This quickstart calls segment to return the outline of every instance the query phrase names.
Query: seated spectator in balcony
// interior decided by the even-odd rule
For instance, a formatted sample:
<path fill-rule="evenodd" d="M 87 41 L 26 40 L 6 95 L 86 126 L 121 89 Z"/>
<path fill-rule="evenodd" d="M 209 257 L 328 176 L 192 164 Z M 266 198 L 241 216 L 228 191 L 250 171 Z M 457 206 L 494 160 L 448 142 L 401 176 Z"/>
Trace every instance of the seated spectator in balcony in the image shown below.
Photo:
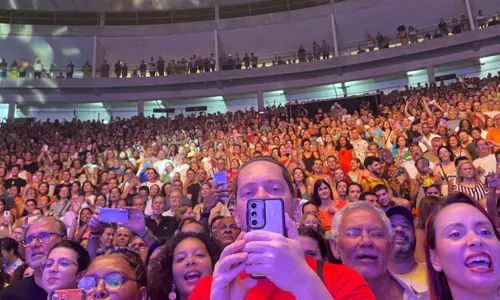
<path fill-rule="evenodd" d="M 304 48 L 303 44 L 300 44 L 297 54 L 299 62 L 299 63 L 307 61 L 306 60 L 306 50 Z"/>
<path fill-rule="evenodd" d="M 182 60 L 177 62 L 176 67 L 176 73 L 179 74 L 186 74 L 188 70 L 188 61 L 184 58 L 182 58 Z"/>
<path fill-rule="evenodd" d="M 358 49 L 357 54 L 363 53 L 367 52 L 365 50 L 361 48 L 361 45 L 358 45 Z"/>
<path fill-rule="evenodd" d="M 56 76 L 57 79 L 65 78 L 62 72 L 59 72 L 59 75 Z"/>
<path fill-rule="evenodd" d="M 74 69 L 75 65 L 73 64 L 71 60 L 70 60 L 67 65 L 66 68 L 67 71 L 66 78 L 73 78 Z"/>
<path fill-rule="evenodd" d="M 119 60 L 115 63 L 114 68 L 114 72 L 117 78 L 120 78 L 121 74 L 121 72 L 122 62 Z"/>
<path fill-rule="evenodd" d="M 461 23 L 462 32 L 466 31 L 470 31 L 471 29 L 469 21 L 463 13 L 461 16 L 460 25 Z"/>
<path fill-rule="evenodd" d="M 7 75 L 7 63 L 5 59 L 6 58 L 2 58 L 2 61 L 0 63 L 0 78 L 5 78 Z"/>
<path fill-rule="evenodd" d="M 242 67 L 242 62 L 241 58 L 240 58 L 238 53 L 236 53 L 235 60 L 235 69 L 241 69 Z"/>
<path fill-rule="evenodd" d="M 314 60 L 313 53 L 309 52 L 307 55 L 307 61 L 309 62 Z"/>
<path fill-rule="evenodd" d="M 188 63 L 189 68 L 189 72 L 190 74 L 197 73 L 196 58 L 196 57 L 194 54 L 190 59 Z"/>
<path fill-rule="evenodd" d="M 418 43 L 418 32 L 413 26 L 409 26 L 408 30 L 408 34 L 410 39 L 410 41 L 413 45 L 413 43 Z"/>
<path fill-rule="evenodd" d="M 27 71 L 29 66 L 28 62 L 24 59 L 21 59 L 21 62 L 19 66 L 19 78 L 25 78 L 26 76 Z"/>
<path fill-rule="evenodd" d="M 204 72 L 210 72 L 211 66 L 211 61 L 209 57 L 206 57 L 204 60 L 203 64 Z"/>
<path fill-rule="evenodd" d="M 18 78 L 19 74 L 19 68 L 16 61 L 14 60 L 11 65 L 10 68 L 10 78 Z"/>
<path fill-rule="evenodd" d="M 367 46 L 370 52 L 373 51 L 374 51 L 375 44 L 375 40 L 371 35 L 371 34 L 366 31 L 365 32 L 365 39 L 367 43 Z"/>
<path fill-rule="evenodd" d="M 127 78 L 128 76 L 128 67 L 126 63 L 123 63 L 122 67 L 121 65 L 121 70 L 122 76 L 123 78 Z"/>
<path fill-rule="evenodd" d="M 400 25 L 397 29 L 398 33 L 398 37 L 400 40 L 401 45 L 404 45 L 409 44 L 409 38 L 408 34 L 404 25 Z"/>
<path fill-rule="evenodd" d="M 142 60 L 140 65 L 139 67 L 139 71 L 140 77 L 146 77 L 146 73 L 147 67 L 144 60 Z"/>
<path fill-rule="evenodd" d="M 448 28 L 448 24 L 443 20 L 445 19 L 441 18 L 439 23 L 438 26 L 440 32 L 442 36 L 447 37 L 449 33 Z"/>
<path fill-rule="evenodd" d="M 433 39 L 441 38 L 442 36 L 441 32 L 438 30 L 436 30 L 432 36 L 432 40 Z"/>
<path fill-rule="evenodd" d="M 104 60 L 103 64 L 101 65 L 100 72 L 100 77 L 103 78 L 109 78 L 109 75 L 110 67 L 107 61 L 108 60 Z"/>
<path fill-rule="evenodd" d="M 283 61 L 281 57 L 282 56 L 278 56 L 277 65 L 283 65 L 287 63 Z"/>
<path fill-rule="evenodd" d="M 379 31 L 376 36 L 376 38 L 379 50 L 380 49 L 389 48 L 389 40 L 387 36 L 382 35 Z"/>
<path fill-rule="evenodd" d="M 204 71 L 204 67 L 205 61 L 201 56 L 197 56 L 199 57 L 196 59 L 196 63 L 197 71 L 198 69 L 199 73 L 202 73 Z"/>
<path fill-rule="evenodd" d="M 479 10 L 476 17 L 476 21 L 478 28 L 485 28 L 487 25 L 487 20 L 488 20 L 484 15 L 482 10 Z"/>
<path fill-rule="evenodd" d="M 210 62 L 210 69 L 213 73 L 215 71 L 216 67 L 216 62 L 214 53 L 211 53 L 209 58 Z"/>
<path fill-rule="evenodd" d="M 227 70 L 234 70 L 235 66 L 235 61 L 232 56 L 233 55 L 229 54 L 227 59 L 226 66 Z"/>
<path fill-rule="evenodd" d="M 328 59 L 330 54 L 331 49 L 329 44 L 326 41 L 326 39 L 324 39 L 323 38 L 321 47 L 321 51 L 323 58 L 324 59 Z"/>
<path fill-rule="evenodd" d="M 312 45 L 313 51 L 313 59 L 315 60 L 319 60 L 321 56 L 321 51 L 320 47 L 315 40 Z"/>
<path fill-rule="evenodd" d="M 489 23 L 488 22 L 488 26 L 492 26 L 500 24 L 500 15 L 499 15 L 500 13 L 496 13 Z"/>
<path fill-rule="evenodd" d="M 245 53 L 245 54 L 243 58 L 243 63 L 245 67 L 245 69 L 248 69 L 250 66 L 250 58 L 248 54 L 249 53 Z"/>
<path fill-rule="evenodd" d="M 164 76 L 165 72 L 165 62 L 161 56 L 160 56 L 157 61 L 156 64 L 157 64 L 158 74 L 160 76 Z"/>
<path fill-rule="evenodd" d="M 173 60 L 172 60 L 167 63 L 166 70 L 167 76 L 170 75 L 176 74 L 175 73 L 175 69 L 176 69 L 175 65 L 175 61 Z"/>
<path fill-rule="evenodd" d="M 34 65 L 34 78 L 41 78 L 42 70 L 43 72 L 43 67 L 44 67 L 40 59 L 38 59 Z"/>
<path fill-rule="evenodd" d="M 83 78 L 91 78 L 92 76 L 92 67 L 87 60 L 86 62 L 82 69 L 83 74 Z"/>
<path fill-rule="evenodd" d="M 222 70 L 227 70 L 227 57 L 225 53 L 223 53 L 219 60 L 220 68 Z"/>
<path fill-rule="evenodd" d="M 257 68 L 258 66 L 258 57 L 253 54 L 255 53 L 251 53 L 250 60 L 252 67 L 253 68 Z"/>
<path fill-rule="evenodd" d="M 454 35 L 458 34 L 462 32 L 462 27 L 460 23 L 457 18 L 453 17 L 452 22 L 452 29 L 451 33 Z"/>
<path fill-rule="evenodd" d="M 156 61 L 155 63 L 153 56 L 152 58 L 151 56 L 150 61 L 148 64 L 148 68 L 150 76 L 150 77 L 154 77 L 156 73 Z"/>

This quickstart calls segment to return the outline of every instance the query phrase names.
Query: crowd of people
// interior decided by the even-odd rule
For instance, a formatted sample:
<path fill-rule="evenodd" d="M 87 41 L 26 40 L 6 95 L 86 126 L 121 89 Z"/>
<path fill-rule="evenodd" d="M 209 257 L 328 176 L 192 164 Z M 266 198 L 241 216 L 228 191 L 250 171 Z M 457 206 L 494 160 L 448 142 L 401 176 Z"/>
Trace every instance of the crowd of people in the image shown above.
<path fill-rule="evenodd" d="M 407 27 L 404 25 L 397 26 L 397 34 L 395 37 L 395 43 L 399 43 L 403 46 L 405 45 L 417 43 L 421 40 L 430 40 L 458 34 L 471 30 L 471 24 L 468 18 L 463 13 L 459 19 L 454 16 L 449 24 L 442 17 L 440 20 L 436 28 L 432 30 L 426 27 L 425 31 L 417 29 L 412 26 Z M 365 36 L 366 47 L 358 46 L 358 53 L 362 53 L 368 51 L 374 51 L 376 47 L 379 49 L 389 48 L 391 42 L 391 38 L 378 32 L 374 38 L 367 30 Z M 479 9 L 475 21 L 477 28 L 484 28 L 500 24 L 500 19 L 499 12 L 490 18 L 484 16 L 483 11 Z"/>
<path fill-rule="evenodd" d="M 483 78 L 465 78 L 449 84 L 428 84 L 380 94 L 381 104 L 375 111 L 363 106 L 353 112 L 334 104 L 329 111 L 308 111 L 305 103 L 297 116 L 288 116 L 286 107 L 268 107 L 262 112 L 251 110 L 212 114 L 154 118 L 139 116 L 128 119 L 115 118 L 108 124 L 95 121 L 4 123 L 0 129 L 0 246 L 2 261 L 0 272 L 0 300 L 49 299 L 58 290 L 79 289 L 86 299 L 158 300 L 173 299 L 499 299 L 500 279 L 500 206 L 496 196 L 500 183 L 500 74 Z M 248 213 L 247 202 L 252 199 L 282 199 L 285 232 L 249 231 L 252 215 Z M 110 213 L 125 213 L 125 218 L 109 220 Z"/>

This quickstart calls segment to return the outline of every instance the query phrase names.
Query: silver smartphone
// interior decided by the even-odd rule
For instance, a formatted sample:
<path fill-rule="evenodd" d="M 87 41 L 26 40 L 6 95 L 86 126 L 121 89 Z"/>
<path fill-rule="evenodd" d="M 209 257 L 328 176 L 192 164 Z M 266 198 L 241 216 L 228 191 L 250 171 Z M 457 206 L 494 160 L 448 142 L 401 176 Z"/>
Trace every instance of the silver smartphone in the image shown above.
<path fill-rule="evenodd" d="M 252 199 L 247 201 L 247 232 L 262 230 L 277 233 L 286 236 L 284 201 L 280 198 L 269 198 L 267 199 Z M 265 276 L 257 274 L 250 274 L 249 276 L 256 279 L 265 278 Z"/>

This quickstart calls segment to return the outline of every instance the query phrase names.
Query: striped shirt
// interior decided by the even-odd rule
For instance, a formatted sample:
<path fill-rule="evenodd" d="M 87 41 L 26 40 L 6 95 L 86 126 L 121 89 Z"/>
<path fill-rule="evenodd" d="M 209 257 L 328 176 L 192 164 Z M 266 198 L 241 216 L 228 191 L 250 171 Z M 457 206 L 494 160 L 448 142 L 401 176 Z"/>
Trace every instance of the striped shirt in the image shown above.
<path fill-rule="evenodd" d="M 463 192 L 469 195 L 478 201 L 487 197 L 488 195 L 488 189 L 485 184 L 481 183 L 483 182 L 478 182 L 475 188 L 471 188 L 465 187 L 461 184 L 457 184 L 453 185 L 453 191 L 456 192 Z"/>

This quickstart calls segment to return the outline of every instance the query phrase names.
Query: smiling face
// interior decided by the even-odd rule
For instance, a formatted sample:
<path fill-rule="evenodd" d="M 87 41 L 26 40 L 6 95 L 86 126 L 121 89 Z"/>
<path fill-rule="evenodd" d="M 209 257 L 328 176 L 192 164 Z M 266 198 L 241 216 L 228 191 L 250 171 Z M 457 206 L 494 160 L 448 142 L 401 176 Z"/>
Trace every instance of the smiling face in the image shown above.
<path fill-rule="evenodd" d="M 203 242 L 195 238 L 187 238 L 178 244 L 173 253 L 173 265 L 172 267 L 173 279 L 176 285 L 178 291 L 182 299 L 185 299 L 191 292 L 194 287 L 199 281 L 202 278 L 208 275 L 211 275 L 213 271 L 211 258 L 207 249 Z"/>
<path fill-rule="evenodd" d="M 336 240 L 332 240 L 332 250 L 335 256 L 343 261 L 344 264 L 354 269 L 366 279 L 377 278 L 385 272 L 387 272 L 388 261 L 392 254 L 392 246 L 380 215 L 375 211 L 362 208 L 358 208 L 345 213 L 342 218 L 339 228 L 339 235 Z"/>
<path fill-rule="evenodd" d="M 391 224 L 393 232 L 393 236 L 395 257 L 394 258 L 396 262 L 400 260 L 404 263 L 413 257 L 415 249 L 415 233 L 412 224 L 404 217 L 400 215 L 393 215 L 390 219 Z"/>
<path fill-rule="evenodd" d="M 434 232 L 436 239 L 435 250 L 431 250 L 431 262 L 434 269 L 442 270 L 446 276 L 452 292 L 456 289 L 471 289 L 495 295 L 500 285 L 500 242 L 495 234 L 495 229 L 487 218 L 476 208 L 470 205 L 462 203 L 457 203 L 448 206 L 440 211 L 434 222 Z"/>

